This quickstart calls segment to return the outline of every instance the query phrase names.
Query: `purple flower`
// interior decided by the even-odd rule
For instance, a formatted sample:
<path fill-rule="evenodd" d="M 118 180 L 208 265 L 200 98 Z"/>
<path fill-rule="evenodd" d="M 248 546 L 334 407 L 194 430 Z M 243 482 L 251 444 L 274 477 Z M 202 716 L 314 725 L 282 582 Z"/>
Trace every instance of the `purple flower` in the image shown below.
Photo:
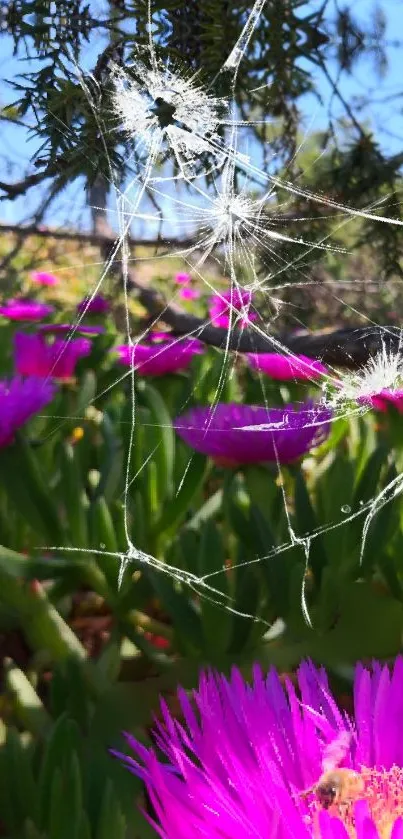
<path fill-rule="evenodd" d="M 329 433 L 330 410 L 307 402 L 300 410 L 291 404 L 281 408 L 269 408 L 239 404 L 228 404 L 220 403 L 214 407 L 206 406 L 194 408 L 174 421 L 174 428 L 190 447 L 210 456 L 223 465 L 235 465 L 264 462 L 272 462 L 289 463 L 306 453 L 311 447 L 319 445 Z"/>
<path fill-rule="evenodd" d="M 309 358 L 303 355 L 284 355 L 276 353 L 261 353 L 257 354 L 246 354 L 251 366 L 277 380 L 310 380 L 318 377 L 322 374 L 327 374 L 327 368 L 320 362 Z"/>
<path fill-rule="evenodd" d="M 142 376 L 158 376 L 179 371 L 187 368 L 190 364 L 194 355 L 203 351 L 201 343 L 195 339 L 187 339 L 165 338 L 165 333 L 157 333 L 153 336 L 149 336 L 149 343 L 139 343 L 134 346 L 122 345 L 116 348 L 120 355 L 119 361 L 123 364 L 135 367 Z M 162 336 L 162 340 L 155 340 L 157 336 Z"/>
<path fill-rule="evenodd" d="M 230 316 L 232 308 L 232 323 L 239 323 L 243 326 L 257 319 L 256 313 L 248 313 L 252 302 L 252 292 L 236 288 L 233 288 L 218 295 L 213 295 L 209 301 L 209 314 L 213 325 L 219 327 L 228 327 L 231 321 Z"/>
<path fill-rule="evenodd" d="M 375 662 L 370 671 L 359 664 L 355 670 L 354 691 L 355 714 L 352 718 L 339 709 L 330 691 L 325 672 L 304 661 L 297 671 L 296 685 L 287 677 L 281 680 L 273 667 L 266 677 L 258 664 L 254 667 L 252 684 L 247 684 L 238 669 L 233 668 L 230 679 L 212 672 L 202 674 L 198 688 L 190 698 L 181 687 L 177 692 L 181 710 L 180 722 L 172 716 L 165 702 L 161 700 L 161 720 L 154 723 L 153 740 L 165 759 L 162 763 L 154 751 L 126 733 L 126 739 L 135 757 L 114 752 L 132 772 L 144 781 L 155 813 L 154 825 L 162 839 L 315 839 L 403 839 L 403 658 L 399 656 L 392 671 Z M 338 794 L 338 787 L 321 777 L 339 768 L 349 771 L 351 797 Z"/>
<path fill-rule="evenodd" d="M 44 335 L 36 334 L 28 334 L 17 332 L 14 337 L 15 351 L 14 355 L 16 369 L 19 374 L 28 376 L 32 375 L 46 378 L 50 377 L 61 380 L 69 380 L 73 378 L 76 364 L 80 358 L 89 354 L 91 350 L 91 342 L 87 339 L 83 338 L 67 341 L 60 339 L 55 339 L 52 343 L 48 343 Z"/>
<path fill-rule="evenodd" d="M 36 271 L 31 273 L 31 278 L 34 283 L 46 287 L 52 287 L 56 286 L 60 282 L 59 278 L 55 275 L 47 272 L 40 272 Z"/>
<path fill-rule="evenodd" d="M 105 328 L 102 326 L 88 325 L 82 324 L 77 326 L 70 324 L 47 324 L 38 326 L 38 332 L 45 334 L 51 334 L 62 333 L 66 334 L 71 333 L 78 332 L 82 334 L 93 335 L 98 335 L 105 332 Z"/>
<path fill-rule="evenodd" d="M 35 321 L 40 320 L 48 316 L 54 311 L 54 307 L 49 305 L 32 300 L 20 299 L 10 299 L 6 305 L 0 307 L 0 314 L 14 321 Z"/>
<path fill-rule="evenodd" d="M 103 296 L 99 294 L 95 294 L 92 298 L 85 298 L 77 305 L 77 309 L 78 313 L 93 314 L 104 314 L 108 312 L 110 308 L 110 304 L 108 300 Z"/>
<path fill-rule="evenodd" d="M 41 378 L 31 377 L 24 379 L 16 376 L 8 380 L 0 380 L 0 448 L 10 445 L 13 441 L 16 430 L 26 423 L 30 418 L 52 400 L 55 392 L 54 385 L 50 382 L 44 382 Z"/>

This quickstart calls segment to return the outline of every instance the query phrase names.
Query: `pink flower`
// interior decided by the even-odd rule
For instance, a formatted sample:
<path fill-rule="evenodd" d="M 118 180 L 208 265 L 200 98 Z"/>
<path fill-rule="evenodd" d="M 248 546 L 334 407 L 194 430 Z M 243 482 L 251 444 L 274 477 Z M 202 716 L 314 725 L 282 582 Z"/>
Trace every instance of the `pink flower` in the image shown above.
<path fill-rule="evenodd" d="M 87 339 L 83 338 L 67 341 L 60 339 L 55 339 L 52 343 L 48 343 L 44 335 L 37 334 L 28 334 L 17 332 L 14 337 L 14 345 L 15 349 L 14 356 L 16 369 L 19 374 L 26 376 L 32 375 L 46 378 L 50 377 L 61 380 L 73 379 L 76 364 L 80 358 L 89 354 L 91 350 L 91 342 Z"/>
<path fill-rule="evenodd" d="M 54 384 L 48 382 L 44 382 L 41 378 L 31 377 L 24 379 L 16 376 L 8 380 L 0 380 L 0 448 L 10 445 L 13 441 L 16 430 L 26 423 L 30 418 L 52 400 L 55 392 Z"/>
<path fill-rule="evenodd" d="M 175 276 L 175 283 L 179 284 L 180 285 L 186 285 L 190 283 L 191 281 L 191 277 L 188 273 L 182 272 L 184 273 L 177 273 Z"/>
<path fill-rule="evenodd" d="M 257 319 L 257 313 L 248 313 L 252 302 L 252 292 L 236 288 L 233 288 L 218 295 L 214 295 L 210 298 L 209 313 L 213 325 L 219 327 L 228 327 L 231 323 L 243 326 Z M 232 318 L 230 318 L 231 310 L 232 308 Z"/>
<path fill-rule="evenodd" d="M 129 366 L 133 365 L 140 375 L 149 376 L 158 376 L 186 369 L 190 364 L 194 355 L 203 351 L 201 343 L 195 339 L 184 339 L 170 338 L 156 341 L 154 336 L 150 335 L 148 343 L 140 343 L 133 346 L 123 345 L 117 347 L 120 357 L 119 359 L 121 363 Z"/>
<path fill-rule="evenodd" d="M 200 296 L 200 291 L 196 289 L 188 288 L 182 288 L 179 295 L 182 299 L 187 300 L 194 300 L 199 298 Z"/>
<path fill-rule="evenodd" d="M 103 314 L 107 313 L 110 309 L 110 303 L 103 295 L 97 294 L 92 297 L 85 298 L 77 305 L 77 309 L 78 313 L 93 314 Z"/>
<path fill-rule="evenodd" d="M 44 318 L 53 313 L 55 307 L 32 300 L 22 299 L 10 299 L 6 305 L 0 307 L 0 315 L 2 315 L 13 321 L 36 321 Z"/>
<path fill-rule="evenodd" d="M 361 400 L 361 401 L 365 401 L 374 408 L 382 412 L 387 412 L 388 406 L 393 405 L 396 410 L 400 413 L 403 413 L 403 390 L 398 390 L 394 391 L 387 389 L 383 389 L 379 393 Z"/>
<path fill-rule="evenodd" d="M 318 361 L 309 358 L 303 355 L 284 355 L 276 353 L 261 353 L 257 354 L 246 354 L 251 366 L 277 380 L 310 380 L 328 372 L 326 367 Z"/>
<path fill-rule="evenodd" d="M 55 275 L 47 272 L 36 271 L 31 273 L 31 278 L 34 283 L 45 287 L 51 287 L 56 286 L 60 282 L 59 278 Z"/>
<path fill-rule="evenodd" d="M 113 752 L 145 784 L 154 813 L 152 823 L 160 839 L 349 839 L 403 839 L 403 658 L 399 656 L 392 670 L 374 661 L 371 668 L 356 666 L 354 684 L 354 714 L 351 718 L 339 708 L 330 690 L 325 671 L 303 661 L 298 670 L 296 687 L 288 677 L 282 681 L 273 667 L 267 675 L 255 664 L 252 683 L 248 684 L 235 666 L 229 679 L 217 673 L 209 672 L 201 675 L 198 688 L 190 696 L 182 689 L 177 690 L 182 719 L 176 719 L 161 699 L 161 720 L 155 720 L 153 735 L 155 748 L 149 748 L 129 734 L 124 735 L 134 756 Z M 349 772 L 351 795 L 339 794 L 339 785 L 331 773 L 340 768 Z"/>

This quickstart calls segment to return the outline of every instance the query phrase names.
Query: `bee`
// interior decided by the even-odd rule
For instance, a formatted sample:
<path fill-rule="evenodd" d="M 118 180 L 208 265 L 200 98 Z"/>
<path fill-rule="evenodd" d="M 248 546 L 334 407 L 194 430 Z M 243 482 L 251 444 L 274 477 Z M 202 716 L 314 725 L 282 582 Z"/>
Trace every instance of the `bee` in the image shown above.
<path fill-rule="evenodd" d="M 313 789 L 320 804 L 324 809 L 328 809 L 333 805 L 347 804 L 360 797 L 364 790 L 364 781 L 360 774 L 348 768 L 339 768 L 322 774 L 319 780 Z"/>
<path fill-rule="evenodd" d="M 328 809 L 333 805 L 347 805 L 358 798 L 363 794 L 365 786 L 362 776 L 357 772 L 348 768 L 339 767 L 350 745 L 351 737 L 350 732 L 342 732 L 325 747 L 322 762 L 323 773 L 314 785 L 300 794 L 304 797 L 312 793 L 316 793 L 316 798 L 323 809 Z"/>

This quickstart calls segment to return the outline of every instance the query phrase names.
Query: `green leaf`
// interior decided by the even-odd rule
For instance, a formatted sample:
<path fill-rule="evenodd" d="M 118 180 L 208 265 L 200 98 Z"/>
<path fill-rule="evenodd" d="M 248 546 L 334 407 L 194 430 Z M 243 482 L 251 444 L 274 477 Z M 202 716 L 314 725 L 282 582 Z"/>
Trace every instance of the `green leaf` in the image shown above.
<path fill-rule="evenodd" d="M 201 598 L 200 603 L 201 619 L 205 640 L 206 650 L 210 650 L 211 655 L 219 654 L 226 651 L 231 631 L 232 621 L 231 613 L 224 608 L 229 603 L 228 570 L 225 565 L 226 556 L 222 539 L 216 524 L 211 520 L 207 520 L 202 529 L 198 557 L 198 575 L 207 585 L 206 589 L 201 588 Z"/>
<path fill-rule="evenodd" d="M 340 594 L 338 619 L 335 628 L 322 639 L 316 638 L 318 656 L 330 657 L 339 663 L 353 662 L 366 659 L 383 659 L 395 657 L 400 652 L 403 623 L 403 605 L 392 598 L 376 591 L 372 584 L 367 582 L 357 582 L 346 586 Z"/>
<path fill-rule="evenodd" d="M 88 506 L 87 497 L 82 484 L 80 470 L 76 455 L 75 448 L 68 443 L 64 442 L 61 445 L 62 495 L 67 514 L 68 526 L 70 532 L 72 544 L 77 547 L 85 548 L 88 547 L 88 539 L 86 513 L 86 507 Z"/>
<path fill-rule="evenodd" d="M 216 516 L 219 511 L 221 510 L 223 498 L 223 492 L 221 488 L 212 495 L 206 501 L 186 524 L 186 528 L 193 529 L 198 529 L 202 523 L 206 521 L 210 518 Z"/>
<path fill-rule="evenodd" d="M 148 568 L 145 573 L 161 603 L 161 608 L 169 614 L 174 625 L 177 630 L 180 641 L 187 647 L 200 650 L 203 646 L 203 633 L 200 616 L 188 594 L 188 589 L 174 580 L 171 576 L 164 572 L 163 564 L 160 571 Z"/>
<path fill-rule="evenodd" d="M 89 718 L 89 699 L 88 692 L 82 669 L 75 658 L 71 658 L 61 663 L 54 669 L 50 692 L 53 713 L 55 716 L 61 714 L 68 710 L 70 718 L 76 721 L 82 730 L 85 731 L 87 727 Z"/>
<path fill-rule="evenodd" d="M 41 760 L 38 784 L 40 789 L 38 795 L 40 818 L 40 826 L 46 829 L 50 827 L 51 818 L 56 819 L 57 815 L 50 812 L 50 804 L 52 795 L 54 780 L 57 774 L 62 778 L 66 762 L 71 754 L 78 754 L 82 743 L 82 736 L 76 722 L 68 718 L 67 714 L 63 714 L 57 721 L 49 737 Z"/>
<path fill-rule="evenodd" d="M 48 802 L 49 814 L 49 839 L 78 839 L 81 823 L 82 798 L 81 777 L 79 761 L 76 753 L 70 749 L 64 763 L 63 770 L 57 768 L 52 780 L 50 794 L 50 798 Z"/>
<path fill-rule="evenodd" d="M 124 471 L 125 461 L 123 449 L 121 441 L 117 436 L 115 432 L 113 423 L 107 413 L 104 413 L 101 427 L 105 442 L 105 452 L 102 458 L 101 467 L 101 475 L 99 483 L 94 496 L 103 495 L 108 503 L 113 501 L 122 482 Z"/>
<path fill-rule="evenodd" d="M 53 501 L 41 475 L 36 457 L 24 438 L 20 436 L 12 446 L 0 449 L 0 473 L 3 478 L 3 484 L 12 502 L 20 514 L 25 517 L 37 535 L 43 539 L 56 545 L 61 545 L 65 543 L 64 534 Z"/>
<path fill-rule="evenodd" d="M 298 470 L 295 483 L 295 494 L 294 498 L 295 508 L 296 534 L 303 536 L 315 534 L 320 528 L 319 524 L 308 493 L 302 472 Z M 316 535 L 311 539 L 309 549 L 309 563 L 313 571 L 316 583 L 320 585 L 321 578 L 323 570 L 327 563 L 327 559 L 323 541 L 321 536 Z"/>
<path fill-rule="evenodd" d="M 163 503 L 165 499 L 170 498 L 173 493 L 173 479 L 175 444 L 174 432 L 170 415 L 161 396 L 155 388 L 148 384 L 145 384 L 141 389 L 141 397 L 145 402 L 150 411 L 151 421 L 154 426 L 156 446 L 153 458 L 156 467 L 157 477 L 157 491 L 159 504 Z"/>
<path fill-rule="evenodd" d="M 96 839 L 125 839 L 126 826 L 126 822 L 117 798 L 111 781 L 108 780 L 102 796 L 102 801 L 99 813 L 99 819 L 96 834 Z"/>
<path fill-rule="evenodd" d="M 367 461 L 354 491 L 352 506 L 354 510 L 358 509 L 361 501 L 364 504 L 376 495 L 376 491 L 378 486 L 381 471 L 387 462 L 388 454 L 388 449 L 385 445 L 381 444 L 371 454 Z"/>
<path fill-rule="evenodd" d="M 250 556 L 240 547 L 232 573 L 235 577 L 235 595 L 231 604 L 233 611 L 233 628 L 229 651 L 233 654 L 238 654 L 246 647 L 251 635 L 254 621 L 258 614 L 259 609 L 260 589 L 258 579 L 253 566 L 249 565 Z M 265 631 L 263 627 L 261 634 Z"/>
<path fill-rule="evenodd" d="M 94 554 L 95 559 L 113 590 L 117 590 L 119 561 L 119 552 L 116 534 L 112 517 L 105 499 L 103 496 L 99 496 L 91 502 L 88 513 L 89 527 L 91 543 L 95 550 L 100 550 L 108 552 L 104 554 Z M 117 555 L 108 557 L 108 553 Z"/>
<path fill-rule="evenodd" d="M 87 369 L 80 378 L 80 386 L 77 397 L 77 401 L 76 414 L 78 417 L 85 416 L 86 409 L 93 404 L 96 395 L 97 387 L 97 381 L 96 376 L 93 370 Z"/>
<path fill-rule="evenodd" d="M 162 506 L 161 511 L 154 528 L 156 532 L 173 531 L 184 518 L 189 511 L 194 496 L 202 485 L 206 477 L 210 464 L 206 456 L 196 452 L 189 453 L 189 459 L 180 484 L 174 497 L 170 500 L 169 504 Z"/>
<path fill-rule="evenodd" d="M 17 715 L 20 721 L 27 730 L 37 735 L 43 735 L 50 727 L 51 723 L 51 719 L 34 688 L 23 671 L 17 667 L 11 659 L 6 659 L 4 663 L 4 679 L 6 687 L 13 699 Z"/>
<path fill-rule="evenodd" d="M 2 777 L 3 783 L 7 778 L 8 792 L 11 800 L 9 811 L 11 817 L 10 826 L 14 825 L 15 834 L 21 828 L 25 820 L 31 818 L 36 824 L 38 815 L 37 791 L 32 767 L 30 750 L 22 744 L 18 731 L 10 727 L 7 732 L 7 737 L 4 749 L 4 758 L 6 770 Z"/>

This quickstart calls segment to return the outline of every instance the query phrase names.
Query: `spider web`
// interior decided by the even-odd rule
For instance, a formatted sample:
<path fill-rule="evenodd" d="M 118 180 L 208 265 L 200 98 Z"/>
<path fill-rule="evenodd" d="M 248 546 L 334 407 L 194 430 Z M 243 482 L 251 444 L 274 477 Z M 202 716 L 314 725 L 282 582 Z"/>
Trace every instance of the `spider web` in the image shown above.
<path fill-rule="evenodd" d="M 315 201 L 337 214 L 336 232 L 354 217 L 402 226 L 403 222 L 376 214 L 374 206 L 357 211 L 259 168 L 249 153 L 243 135 L 257 123 L 239 120 L 235 104 L 238 69 L 250 45 L 266 0 L 256 0 L 237 42 L 233 45 L 218 74 L 230 79 L 230 96 L 217 98 L 212 94 L 217 78 L 202 86 L 198 74 L 189 75 L 178 66 L 165 66 L 157 57 L 152 38 L 152 5 L 148 2 L 149 44 L 129 67 L 111 66 L 116 122 L 133 142 L 133 176 L 123 190 L 115 182 L 111 163 L 110 183 L 115 195 L 119 234 L 99 279 L 88 296 L 88 308 L 95 295 L 99 293 L 114 262 L 121 259 L 124 282 L 126 341 L 132 349 L 145 337 L 131 332 L 129 276 L 130 265 L 129 232 L 134 221 L 145 218 L 160 228 L 163 223 L 158 202 L 169 208 L 182 237 L 193 236 L 193 243 L 153 258 L 157 267 L 160 258 L 181 258 L 199 284 L 227 304 L 220 282 L 217 286 L 205 266 L 216 260 L 231 289 L 227 340 L 222 355 L 222 365 L 214 396 L 210 424 L 214 428 L 214 413 L 228 376 L 234 373 L 235 359 L 229 344 L 235 328 L 248 321 L 248 328 L 271 343 L 273 352 L 296 358 L 269 330 L 288 303 L 283 297 L 289 288 L 303 288 L 312 284 L 308 271 L 311 262 L 325 252 L 347 253 L 330 241 L 330 233 L 317 241 L 289 236 L 282 222 L 271 209 L 278 213 L 277 191 Z M 271 625 L 261 617 L 237 610 L 231 597 L 221 591 L 216 578 L 227 572 L 225 567 L 201 576 L 172 565 L 139 549 L 132 540 L 129 510 L 129 490 L 139 471 L 133 472 L 133 454 L 137 421 L 135 366 L 114 381 L 117 386 L 128 376 L 130 383 L 132 414 L 124 493 L 126 552 L 113 553 L 91 548 L 90 553 L 114 557 L 120 564 L 117 584 L 121 585 L 129 565 L 146 566 L 170 577 L 223 608 L 248 619 Z M 389 353 L 386 347 L 357 373 L 344 373 L 330 368 L 318 378 L 307 375 L 307 386 L 317 388 L 318 403 L 332 411 L 332 422 L 368 412 L 368 398 L 386 387 L 396 391 L 403 382 L 402 354 Z M 302 547 L 308 572 L 311 546 L 316 539 L 360 517 L 363 523 L 360 558 L 362 562 L 369 526 L 379 510 L 403 490 L 403 474 L 393 479 L 377 496 L 360 505 L 358 509 L 342 508 L 346 515 L 341 521 L 330 522 L 310 533 L 295 533 L 289 513 L 280 460 L 275 458 L 289 538 L 274 547 L 263 556 L 232 564 L 232 568 L 266 562 L 296 546 Z M 253 304 L 236 304 L 246 290 L 270 303 L 270 322 L 262 323 Z M 77 75 L 99 122 L 102 143 L 102 120 L 85 74 L 77 66 Z M 300 604 L 306 622 L 311 625 L 303 575 Z M 298 246 L 301 252 L 290 260 L 278 249 L 279 244 Z M 258 254 L 266 253 L 271 267 L 262 275 Z M 299 282 L 281 282 L 281 274 L 298 271 Z M 258 426 L 261 433 L 271 434 L 280 426 L 274 422 Z M 168 158 L 175 161 L 177 173 L 166 175 L 164 165 Z M 54 546 L 47 549 L 86 552 L 85 548 Z M 84 310 L 72 327 L 71 340 L 85 314 Z M 191 457 L 177 489 L 178 496 L 192 461 Z M 151 196 L 155 212 L 145 212 L 144 205 Z M 263 404 L 270 408 L 261 376 Z M 209 160 L 201 170 L 200 159 Z M 250 193 L 258 184 L 258 196 Z M 140 468 L 146 467 L 152 451 Z M 200 382 L 194 381 L 193 393 Z M 249 320 L 252 312 L 258 320 Z M 252 426 L 241 426 L 247 432 Z"/>

